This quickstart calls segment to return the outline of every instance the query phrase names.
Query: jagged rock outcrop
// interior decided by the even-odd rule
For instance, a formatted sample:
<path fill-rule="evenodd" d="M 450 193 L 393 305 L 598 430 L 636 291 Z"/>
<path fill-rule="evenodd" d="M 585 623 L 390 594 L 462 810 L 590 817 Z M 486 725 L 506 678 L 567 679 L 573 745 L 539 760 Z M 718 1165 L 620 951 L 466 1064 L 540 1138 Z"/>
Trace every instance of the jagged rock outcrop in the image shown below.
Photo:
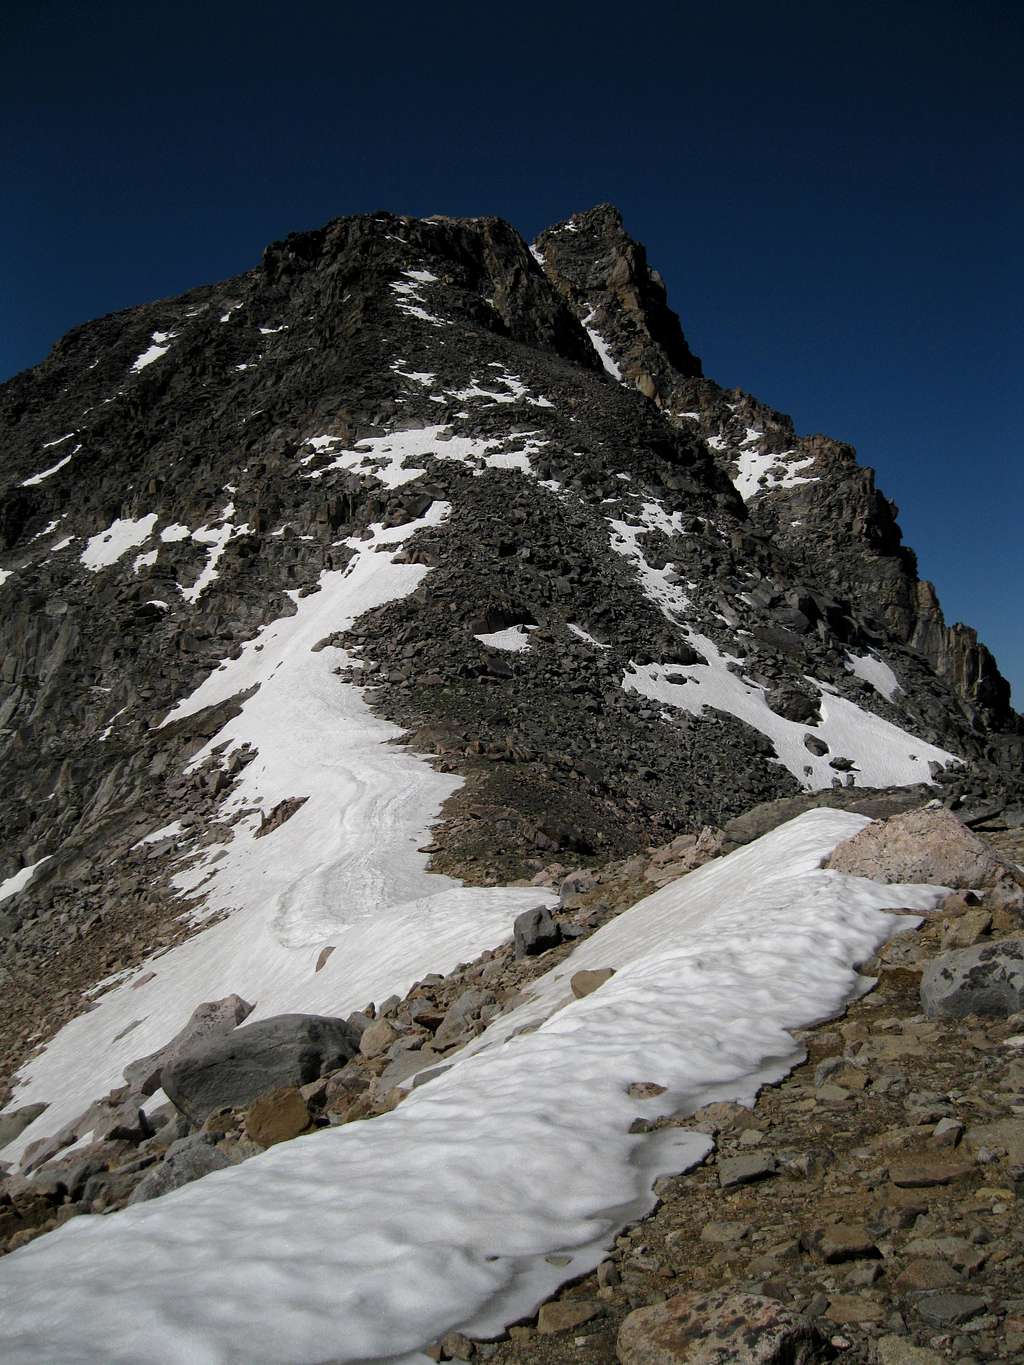
<path fill-rule="evenodd" d="M 650 398 L 675 421 L 689 428 L 696 424 L 748 502 L 751 521 L 821 583 L 827 583 L 862 607 L 866 626 L 916 649 L 989 728 L 1019 728 L 1010 706 L 1010 691 L 992 656 L 968 626 L 946 624 L 932 584 L 918 578 L 915 556 L 902 542 L 895 505 L 876 488 L 872 471 L 857 464 L 853 447 L 820 435 L 798 437 L 789 418 L 739 390 L 726 391 L 704 377 L 674 314 L 667 308 L 662 281 L 647 265 L 643 250 L 628 237 L 616 208 L 602 205 L 543 232 L 535 245 L 546 271 L 582 322 L 599 332 L 605 366 Z"/>

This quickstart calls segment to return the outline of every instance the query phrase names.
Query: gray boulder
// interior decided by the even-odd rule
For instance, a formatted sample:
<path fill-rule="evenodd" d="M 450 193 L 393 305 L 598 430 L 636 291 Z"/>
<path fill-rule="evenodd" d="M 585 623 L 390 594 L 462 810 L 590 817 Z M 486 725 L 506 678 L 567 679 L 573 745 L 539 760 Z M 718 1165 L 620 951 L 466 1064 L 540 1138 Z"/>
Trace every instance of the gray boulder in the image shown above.
<path fill-rule="evenodd" d="M 254 1007 L 235 993 L 220 1000 L 199 1004 L 183 1027 L 169 1042 L 152 1054 L 130 1063 L 123 1071 L 125 1082 L 145 1096 L 153 1094 L 160 1088 L 163 1068 L 176 1057 L 206 1037 L 226 1034 L 246 1019 Z"/>
<path fill-rule="evenodd" d="M 561 940 L 561 934 L 546 906 L 539 906 L 523 912 L 515 919 L 513 928 L 514 958 L 519 959 L 540 954 L 559 944 Z"/>
<path fill-rule="evenodd" d="M 169 1150 L 164 1160 L 146 1173 L 131 1194 L 128 1203 L 133 1204 L 156 1198 L 217 1170 L 225 1168 L 233 1164 L 222 1151 L 207 1141 L 194 1141 L 181 1150 Z"/>
<path fill-rule="evenodd" d="M 49 1107 L 46 1103 L 36 1103 L 19 1108 L 0 1115 L 0 1149 L 4 1148 L 17 1137 L 38 1117 Z"/>
<path fill-rule="evenodd" d="M 197 1127 L 215 1110 L 224 1107 L 245 1107 L 262 1094 L 279 1087 L 304 1085 L 345 1065 L 358 1052 L 360 1035 L 344 1020 L 322 1016 L 291 1014 L 260 1021 L 220 1036 L 207 1036 L 163 1066 L 162 1085 L 170 1100 Z"/>
<path fill-rule="evenodd" d="M 923 974 L 920 991 L 923 1009 L 929 1017 L 961 1017 L 971 1014 L 1004 1017 L 1024 1009 L 1024 938 L 1016 937 L 996 941 L 944 954 L 929 963 Z"/>

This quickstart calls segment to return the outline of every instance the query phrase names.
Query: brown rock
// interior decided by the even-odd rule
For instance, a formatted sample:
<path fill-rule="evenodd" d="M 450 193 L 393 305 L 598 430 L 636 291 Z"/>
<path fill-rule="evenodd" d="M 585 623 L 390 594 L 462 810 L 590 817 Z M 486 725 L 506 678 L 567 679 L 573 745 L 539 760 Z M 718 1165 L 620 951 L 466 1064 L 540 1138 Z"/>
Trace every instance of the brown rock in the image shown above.
<path fill-rule="evenodd" d="M 734 1365 L 807 1365 L 817 1360 L 825 1342 L 816 1329 L 773 1299 L 752 1295 L 720 1291 L 710 1294 L 684 1293 L 658 1304 L 631 1312 L 619 1330 L 617 1345 L 620 1365 L 718 1365 L 727 1361 Z"/>
<path fill-rule="evenodd" d="M 537 1332 L 541 1334 L 553 1334 L 579 1327 L 604 1313 L 603 1305 L 595 1301 L 566 1299 L 553 1301 L 542 1305 L 538 1317 Z"/>
<path fill-rule="evenodd" d="M 283 1087 L 260 1097 L 247 1110 L 245 1120 L 246 1133 L 254 1141 L 265 1148 L 295 1138 L 308 1128 L 310 1120 L 309 1108 L 297 1088 Z"/>
<path fill-rule="evenodd" d="M 874 1322 L 885 1316 L 885 1309 L 878 1302 L 856 1295 L 838 1295 L 831 1299 L 829 1306 L 824 1316 L 830 1321 L 839 1324 Z"/>
<path fill-rule="evenodd" d="M 946 1358 L 933 1350 L 915 1346 L 904 1338 L 894 1335 L 888 1335 L 878 1339 L 877 1350 L 879 1365 L 944 1365 Z"/>
<path fill-rule="evenodd" d="M 360 1039 L 359 1050 L 364 1057 L 373 1058 L 382 1055 L 399 1036 L 398 1032 L 386 1019 L 379 1019 L 370 1024 L 363 1032 Z"/>
<path fill-rule="evenodd" d="M 890 1165 L 890 1179 L 894 1185 L 903 1188 L 923 1188 L 946 1185 L 969 1176 L 974 1170 L 973 1163 L 958 1157 L 941 1153 L 918 1153 L 893 1161 Z"/>
<path fill-rule="evenodd" d="M 941 1260 L 915 1259 L 910 1262 L 895 1280 L 896 1287 L 903 1291 L 923 1291 L 946 1288 L 959 1283 L 962 1277 L 948 1264 Z"/>
<path fill-rule="evenodd" d="M 615 974 L 613 967 L 600 969 L 587 969 L 576 972 L 571 978 L 570 987 L 573 995 L 578 999 L 585 997 L 595 991 Z"/>
<path fill-rule="evenodd" d="M 805 1239 L 807 1246 L 817 1252 L 827 1264 L 836 1264 L 855 1259 L 868 1258 L 877 1259 L 881 1256 L 873 1238 L 862 1225 L 838 1224 L 814 1232 Z"/>

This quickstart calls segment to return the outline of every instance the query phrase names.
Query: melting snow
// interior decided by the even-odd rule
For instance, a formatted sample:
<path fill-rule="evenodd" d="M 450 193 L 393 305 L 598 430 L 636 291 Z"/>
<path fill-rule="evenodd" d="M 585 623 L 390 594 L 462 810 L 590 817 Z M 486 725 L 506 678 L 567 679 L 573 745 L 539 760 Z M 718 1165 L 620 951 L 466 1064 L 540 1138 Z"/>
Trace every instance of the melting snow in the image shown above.
<path fill-rule="evenodd" d="M 49 449 L 59 445 L 70 439 L 76 434 L 73 431 L 65 435 L 52 441 L 42 443 L 42 449 Z"/>
<path fill-rule="evenodd" d="M 174 338 L 175 333 L 164 333 L 157 331 L 152 334 L 152 345 L 135 360 L 131 367 L 131 372 L 138 372 L 162 357 L 170 349 L 167 343 Z"/>
<path fill-rule="evenodd" d="M 67 465 L 82 447 L 80 443 L 66 456 L 50 467 L 24 480 L 21 486 L 26 487 L 38 485 Z"/>
<path fill-rule="evenodd" d="M 35 863 L 20 870 L 0 883 L 0 902 L 24 889 L 30 882 L 36 870 L 48 860 L 49 854 Z"/>
<path fill-rule="evenodd" d="M 902 691 L 901 686 L 893 670 L 883 660 L 872 654 L 857 656 L 847 652 L 846 659 L 847 668 L 858 677 L 869 683 L 884 698 L 891 701 L 897 692 Z"/>
<path fill-rule="evenodd" d="M 713 1145 L 705 1135 L 678 1127 L 653 1136 L 629 1132 L 633 1120 L 728 1098 L 750 1102 L 761 1083 L 777 1078 L 804 1055 L 789 1031 L 834 1014 L 862 986 L 854 966 L 909 923 L 885 907 L 934 908 L 943 893 L 935 888 L 884 886 L 820 869 L 827 852 L 869 822 L 846 812 L 819 809 L 672 884 L 618 917 L 532 986 L 530 1002 L 492 1024 L 468 1054 L 385 1116 L 304 1136 L 165 1196 L 105 1217 L 79 1217 L 0 1262 L 0 1291 L 8 1365 L 33 1365 L 41 1359 L 122 1365 L 152 1356 L 155 1330 L 166 1365 L 243 1361 L 253 1365 L 402 1358 L 456 1325 L 471 1336 L 488 1336 L 529 1313 L 562 1282 L 596 1266 L 622 1226 L 654 1206 L 653 1177 L 691 1168 Z M 567 982 L 578 968 L 607 966 L 617 974 L 583 1001 L 572 999 Z M 658 1081 L 667 1091 L 655 1100 L 634 1100 L 627 1089 L 637 1079 Z M 363 970 L 368 943 L 342 958 L 338 979 Z M 170 1032 L 143 1027 L 134 1031 L 136 1054 Z M 109 1008 L 110 995 L 68 1029 L 87 1026 Z M 247 989 L 245 982 L 221 978 L 216 989 Z M 160 981 L 180 947 L 156 963 Z M 285 836 L 312 801 L 271 839 Z M 510 1036 L 526 1022 L 535 1030 Z"/>
<path fill-rule="evenodd" d="M 865 786 L 908 785 L 931 781 L 928 764 L 932 760 L 944 766 L 961 761 L 955 755 L 923 741 L 834 693 L 827 684 L 808 679 L 821 693 L 821 723 L 815 726 L 786 720 L 768 707 L 764 688 L 732 673 L 726 664 L 740 662 L 721 653 L 712 640 L 695 632 L 688 632 L 690 643 L 709 662 L 691 665 L 633 664 L 621 683 L 624 689 L 698 716 L 706 705 L 735 716 L 772 740 L 780 761 L 808 790 L 828 787 L 839 773 L 828 765 L 833 756 L 854 760 L 857 784 Z M 829 745 L 829 753 L 819 757 L 810 753 L 802 741 L 810 733 Z"/>
<path fill-rule="evenodd" d="M 166 543 L 181 541 L 189 538 L 191 533 L 188 527 L 178 523 L 174 523 L 160 530 L 160 540 Z"/>
<path fill-rule="evenodd" d="M 621 371 L 612 357 L 607 343 L 601 335 L 590 325 L 596 313 L 596 307 L 590 306 L 589 312 L 582 320 L 582 324 L 596 351 L 605 369 L 615 380 L 622 382 L 623 378 Z"/>
<path fill-rule="evenodd" d="M 89 538 L 79 560 L 91 571 L 95 572 L 112 565 L 130 549 L 142 544 L 149 538 L 158 519 L 157 514 L 149 514 L 137 519 L 117 519 L 105 530 Z"/>
<path fill-rule="evenodd" d="M 568 630 L 585 642 L 601 650 L 607 650 L 611 646 L 602 644 L 580 626 L 576 624 L 568 623 Z"/>
<path fill-rule="evenodd" d="M 178 819 L 143 837 L 132 847 L 136 849 L 151 844 L 159 842 L 167 838 L 176 837 L 184 832 L 184 827 Z"/>
<path fill-rule="evenodd" d="M 398 297 L 398 307 L 401 312 L 437 326 L 450 325 L 448 321 L 428 312 L 421 306 L 425 301 L 422 296 L 421 285 L 437 281 L 436 277 L 425 271 L 408 271 L 402 271 L 410 282 L 396 281 L 391 283 L 390 288 Z"/>
<path fill-rule="evenodd" d="M 738 470 L 733 482 L 744 501 L 748 501 L 759 493 L 777 488 L 790 488 L 801 484 L 817 482 L 818 478 L 800 475 L 796 472 L 814 463 L 814 455 L 795 461 L 786 458 L 795 452 L 772 453 L 752 450 L 735 452 L 734 459 Z"/>
<path fill-rule="evenodd" d="M 523 652 L 529 649 L 529 632 L 538 627 L 522 624 L 518 624 L 495 632 L 480 634 L 474 636 L 480 643 L 491 648 L 511 652 Z"/>

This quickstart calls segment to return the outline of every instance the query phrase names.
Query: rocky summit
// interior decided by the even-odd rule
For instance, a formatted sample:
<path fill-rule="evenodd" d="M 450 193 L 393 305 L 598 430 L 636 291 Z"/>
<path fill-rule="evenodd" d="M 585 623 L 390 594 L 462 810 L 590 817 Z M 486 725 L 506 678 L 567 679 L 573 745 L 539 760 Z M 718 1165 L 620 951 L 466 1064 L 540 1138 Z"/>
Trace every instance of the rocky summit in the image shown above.
<path fill-rule="evenodd" d="M 545 1037 L 548 976 L 567 975 L 557 1008 L 596 1021 L 618 996 L 628 1012 L 630 916 L 684 885 L 768 896 L 771 845 L 789 875 L 825 898 L 847 888 L 833 957 L 809 929 L 804 962 L 833 962 L 794 1015 L 742 1063 L 733 1055 L 678 1090 L 656 1076 L 631 1076 L 634 1141 L 689 1124 L 650 1253 L 624 1228 L 651 1213 L 645 1192 L 623 1187 L 577 1219 L 599 1218 L 614 1259 L 565 1257 L 556 1237 L 539 1268 L 492 1286 L 487 1312 L 431 1313 L 345 1354 L 305 1325 L 264 1359 L 921 1360 L 974 1333 L 994 1359 L 1004 1304 L 1004 1263 L 980 1234 L 1004 1225 L 1019 1160 L 1019 1106 L 1006 1116 L 980 1097 L 997 1058 L 1017 1056 L 1024 826 L 1024 722 L 1010 707 L 1010 688 L 972 629 L 946 622 L 903 542 L 896 510 L 848 444 L 798 433 L 786 416 L 706 375 L 643 248 L 605 204 L 544 231 L 532 246 L 498 218 L 346 217 L 268 246 L 257 269 L 75 328 L 49 357 L 0 387 L 0 1245 L 14 1251 L 80 1214 L 103 1215 L 185 1186 L 234 1189 L 228 1169 L 277 1170 L 359 1118 L 396 1133 L 432 1090 L 473 1075 L 494 1031 L 511 1055 Z M 811 1061 L 754 1113 L 756 1094 L 803 1062 L 790 1033 L 838 1013 L 868 988 L 848 973 L 876 953 L 885 1010 L 860 1003 L 849 1030 L 808 1035 Z M 935 915 L 923 950 L 894 955 L 857 916 Z M 1017 1124 L 983 1139 L 977 1161 L 1005 1162 L 990 1190 L 959 1154 L 978 1124 Z M 931 1049 L 970 1046 L 959 1100 Z M 803 997 L 765 939 L 758 969 Z M 936 1210 L 921 1189 L 965 1192 Z M 564 1245 L 589 1246 L 594 1234 L 566 1227 Z M 893 1292 L 878 1286 L 882 1261 L 893 1260 Z M 916 1126 L 909 1138 L 885 1139 L 885 1124 Z M 978 1298 L 982 1265 L 1003 1267 Z M 917 1092 L 893 1070 L 920 1067 Z"/>

